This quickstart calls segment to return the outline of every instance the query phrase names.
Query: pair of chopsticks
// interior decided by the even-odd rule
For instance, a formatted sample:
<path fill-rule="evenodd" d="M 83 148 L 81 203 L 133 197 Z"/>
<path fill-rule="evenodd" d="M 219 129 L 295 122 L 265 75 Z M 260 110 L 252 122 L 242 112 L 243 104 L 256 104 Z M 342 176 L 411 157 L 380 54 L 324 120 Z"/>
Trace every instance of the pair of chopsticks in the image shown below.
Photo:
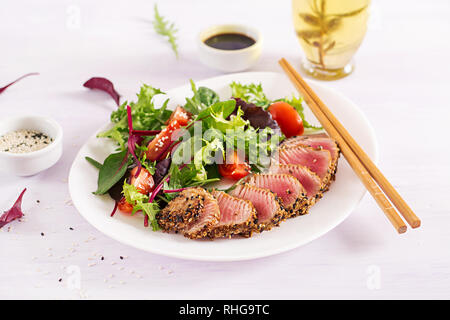
<path fill-rule="evenodd" d="M 278 62 L 305 100 L 313 113 L 326 131 L 332 138 L 336 140 L 344 156 L 356 174 L 376 201 L 398 233 L 403 233 L 407 231 L 407 226 L 397 212 L 398 211 L 412 228 L 416 228 L 420 226 L 421 222 L 408 205 L 363 150 L 339 121 L 290 64 L 283 58 Z"/>

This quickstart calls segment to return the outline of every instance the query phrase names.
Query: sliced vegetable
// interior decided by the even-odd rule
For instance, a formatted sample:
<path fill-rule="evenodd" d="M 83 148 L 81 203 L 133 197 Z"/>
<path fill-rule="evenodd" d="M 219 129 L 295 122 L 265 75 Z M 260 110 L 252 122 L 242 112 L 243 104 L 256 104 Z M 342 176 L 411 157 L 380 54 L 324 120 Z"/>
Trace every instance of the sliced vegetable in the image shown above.
<path fill-rule="evenodd" d="M 312 130 L 321 130 L 324 129 L 320 126 L 315 126 L 310 124 L 306 119 L 304 113 L 304 108 L 302 102 L 303 102 L 303 98 L 297 98 L 293 95 L 291 99 L 285 98 L 278 101 L 283 101 L 293 106 L 302 119 L 303 124 L 304 128 L 306 128 Z"/>
<path fill-rule="evenodd" d="M 152 176 L 148 170 L 144 168 L 142 168 L 138 176 L 136 176 L 137 170 L 138 172 L 138 167 L 136 167 L 131 170 L 131 175 L 130 173 L 131 178 L 130 183 L 131 184 L 137 188 L 141 193 L 145 194 L 149 194 L 153 189 L 155 185 L 154 181 Z"/>
<path fill-rule="evenodd" d="M 129 213 L 130 215 L 133 211 L 133 205 L 132 205 L 128 202 L 127 201 L 125 197 L 123 197 L 118 201 L 117 205 L 119 210 L 124 213 Z"/>
<path fill-rule="evenodd" d="M 0 228 L 13 221 L 13 220 L 21 218 L 23 214 L 21 207 L 22 203 L 22 199 L 24 194 L 27 189 L 25 188 L 21 193 L 18 198 L 10 209 L 4 212 L 0 217 Z"/>
<path fill-rule="evenodd" d="M 282 101 L 278 101 L 270 105 L 268 109 L 273 118 L 278 124 L 281 130 L 286 137 L 287 138 L 294 136 L 302 135 L 304 132 L 303 122 L 301 117 L 298 113 L 294 108 L 294 107 L 287 103 Z"/>
<path fill-rule="evenodd" d="M 230 178 L 234 180 L 238 180 L 248 175 L 251 171 L 251 167 L 247 163 L 240 160 L 236 151 L 231 154 L 232 159 L 227 158 L 226 161 L 228 163 L 220 164 L 219 163 L 218 167 L 220 175 L 226 178 Z"/>
<path fill-rule="evenodd" d="M 108 94 L 112 97 L 118 106 L 120 105 L 120 96 L 115 89 L 113 83 L 109 80 L 105 78 L 101 77 L 93 77 L 84 83 L 83 86 L 87 88 L 92 89 L 100 90 L 107 93 Z"/>
<path fill-rule="evenodd" d="M 182 127 L 187 125 L 190 119 L 190 115 L 181 107 L 178 107 L 174 112 L 174 116 L 168 125 L 152 140 L 151 140 L 147 146 L 147 151 L 146 153 L 147 157 L 150 161 L 154 161 L 159 160 L 166 151 L 166 150 L 170 148 L 179 136 L 179 132 L 177 135 L 177 130 Z"/>

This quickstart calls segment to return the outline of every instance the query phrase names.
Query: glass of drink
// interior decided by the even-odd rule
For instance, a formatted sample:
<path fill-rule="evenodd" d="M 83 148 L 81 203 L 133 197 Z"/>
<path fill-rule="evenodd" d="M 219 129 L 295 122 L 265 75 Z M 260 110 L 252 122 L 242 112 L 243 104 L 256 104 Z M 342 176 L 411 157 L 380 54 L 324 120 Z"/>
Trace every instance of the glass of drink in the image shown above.
<path fill-rule="evenodd" d="M 301 66 L 304 72 L 315 78 L 323 80 L 332 80 L 341 78 L 350 74 L 354 68 L 352 58 L 363 40 L 367 27 L 369 0 L 292 0 L 292 8 L 295 30 L 299 41 L 303 49 L 305 56 Z"/>

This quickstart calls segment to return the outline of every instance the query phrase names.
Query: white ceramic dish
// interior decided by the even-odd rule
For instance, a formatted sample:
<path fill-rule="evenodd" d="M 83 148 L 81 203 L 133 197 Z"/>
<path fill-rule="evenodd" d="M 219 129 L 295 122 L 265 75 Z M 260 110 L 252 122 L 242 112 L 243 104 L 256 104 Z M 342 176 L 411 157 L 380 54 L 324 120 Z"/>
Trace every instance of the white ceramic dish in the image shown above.
<path fill-rule="evenodd" d="M 21 129 L 27 129 L 39 131 L 44 133 L 54 140 L 47 146 L 39 150 L 27 153 L 20 153 L 0 152 L 0 170 L 9 173 L 20 176 L 31 176 L 49 168 L 55 164 L 60 158 L 62 154 L 62 143 L 63 131 L 60 125 L 53 119 L 46 117 L 29 115 L 18 116 L 2 119 L 0 122 L 0 136 L 8 132 Z"/>
<path fill-rule="evenodd" d="M 155 232 L 143 226 L 143 218 L 137 216 L 131 217 L 118 213 L 112 219 L 109 215 L 115 203 L 107 195 L 99 197 L 91 194 L 96 188 L 97 170 L 85 161 L 84 157 L 89 156 L 101 161 L 113 150 L 114 145 L 107 140 L 97 139 L 94 134 L 80 150 L 72 166 L 69 177 L 70 193 L 74 204 L 81 214 L 95 227 L 107 235 L 121 242 L 137 248 L 157 254 L 186 259 L 214 261 L 227 261 L 251 259 L 273 255 L 298 247 L 311 241 L 331 230 L 348 217 L 365 193 L 364 188 L 343 157 L 340 158 L 336 180 L 323 198 L 311 209 L 309 214 L 283 222 L 281 226 L 246 239 L 219 239 L 212 241 L 196 241 L 187 239 L 180 235 Z M 377 147 L 374 133 L 368 121 L 356 105 L 339 93 L 315 82 L 310 82 L 311 86 L 353 135 L 372 159 L 377 159 Z M 197 86 L 207 86 L 218 92 L 222 98 L 228 98 L 231 92 L 228 85 L 232 80 L 244 83 L 261 82 L 269 98 L 277 98 L 297 94 L 289 80 L 282 74 L 263 72 L 253 72 L 227 75 L 197 82 Z M 186 85 L 166 92 L 171 98 L 171 107 L 185 103 L 185 96 L 191 96 L 190 86 Z M 314 123 L 314 117 L 309 110 L 305 110 L 307 118 Z"/>
<path fill-rule="evenodd" d="M 216 25 L 206 29 L 200 33 L 197 40 L 198 44 L 199 58 L 202 63 L 211 68 L 226 72 L 236 72 L 248 69 L 256 63 L 261 55 L 262 43 L 263 39 L 261 33 L 257 30 L 249 26 L 232 24 L 230 25 Z M 203 42 L 210 37 L 222 33 L 238 33 L 246 35 L 252 38 L 256 41 L 252 46 L 243 49 L 235 50 L 223 50 L 210 47 Z"/>

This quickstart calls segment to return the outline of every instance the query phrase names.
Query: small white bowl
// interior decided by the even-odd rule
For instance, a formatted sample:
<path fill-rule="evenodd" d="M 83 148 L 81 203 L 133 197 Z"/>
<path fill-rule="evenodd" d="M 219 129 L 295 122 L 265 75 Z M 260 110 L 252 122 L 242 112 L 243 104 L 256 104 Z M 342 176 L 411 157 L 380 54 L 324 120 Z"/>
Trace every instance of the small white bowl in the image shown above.
<path fill-rule="evenodd" d="M 201 32 L 200 33 L 197 39 L 199 51 L 199 57 L 202 63 L 209 67 L 226 72 L 236 72 L 246 70 L 255 64 L 258 60 L 261 54 L 262 44 L 263 39 L 261 33 L 254 28 L 243 25 L 232 24 L 230 25 L 216 25 L 208 28 Z M 204 41 L 211 37 L 223 33 L 238 33 L 246 35 L 254 39 L 255 43 L 249 47 L 243 49 L 233 50 L 224 50 L 211 47 L 206 45 Z"/>
<path fill-rule="evenodd" d="M 0 136 L 1 136 L 11 131 L 23 129 L 35 130 L 43 133 L 54 139 L 51 143 L 42 149 L 26 153 L 13 153 L 0 151 L 0 170 L 4 172 L 14 174 L 20 176 L 30 176 L 38 173 L 54 165 L 60 158 L 62 154 L 62 144 L 63 132 L 61 126 L 51 118 L 39 116 L 28 115 L 26 116 L 20 116 L 12 117 L 0 120 Z"/>

